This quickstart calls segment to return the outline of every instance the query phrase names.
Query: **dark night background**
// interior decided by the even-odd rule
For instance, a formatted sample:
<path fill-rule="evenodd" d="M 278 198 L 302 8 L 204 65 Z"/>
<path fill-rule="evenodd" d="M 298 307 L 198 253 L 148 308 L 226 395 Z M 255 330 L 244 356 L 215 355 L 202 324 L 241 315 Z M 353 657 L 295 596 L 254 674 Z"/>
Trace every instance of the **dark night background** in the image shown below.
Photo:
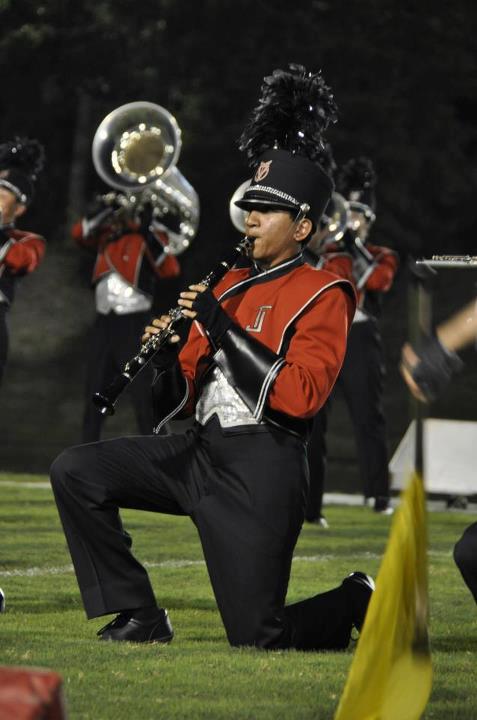
<path fill-rule="evenodd" d="M 477 7 L 474 2 L 371 0 L 304 0 L 292 3 L 281 0 L 204 0 L 197 2 L 177 0 L 0 1 L 0 61 L 2 68 L 0 141 L 18 134 L 37 138 L 46 146 L 47 162 L 34 202 L 19 227 L 43 233 L 48 240 L 47 256 L 39 270 L 23 281 L 10 317 L 11 345 L 9 364 L 0 396 L 1 470 L 46 471 L 53 457 L 65 446 L 79 441 L 88 325 L 94 316 L 93 297 L 88 285 L 88 263 L 70 239 L 69 228 L 94 193 L 105 191 L 92 166 L 90 148 L 95 129 L 108 112 L 127 101 L 146 100 L 161 104 L 176 116 L 184 138 L 178 167 L 199 193 L 202 211 L 200 230 L 191 248 L 181 256 L 182 278 L 164 285 L 161 310 L 173 306 L 179 288 L 202 277 L 214 266 L 237 234 L 229 221 L 228 204 L 233 191 L 249 175 L 236 138 L 258 96 L 263 75 L 295 61 L 314 71 L 321 68 L 340 108 L 339 122 L 327 132 L 338 165 L 354 155 L 370 155 L 378 172 L 377 215 L 371 241 L 391 246 L 401 255 L 401 271 L 385 303 L 382 321 L 388 371 L 385 398 L 391 452 L 395 448 L 409 421 L 407 393 L 397 371 L 399 349 L 408 332 L 408 260 L 441 252 L 476 254 L 477 140 L 477 83 L 476 62 Z M 356 485 L 353 442 L 346 411 L 336 402 L 330 430 L 331 486 L 350 489 Z M 434 416 L 474 419 L 477 382 L 475 354 L 466 352 L 466 369 L 431 411 Z M 435 317 L 445 317 L 475 293 L 477 270 L 440 271 L 435 294 Z M 110 422 L 106 435 L 136 432 L 126 399 Z"/>

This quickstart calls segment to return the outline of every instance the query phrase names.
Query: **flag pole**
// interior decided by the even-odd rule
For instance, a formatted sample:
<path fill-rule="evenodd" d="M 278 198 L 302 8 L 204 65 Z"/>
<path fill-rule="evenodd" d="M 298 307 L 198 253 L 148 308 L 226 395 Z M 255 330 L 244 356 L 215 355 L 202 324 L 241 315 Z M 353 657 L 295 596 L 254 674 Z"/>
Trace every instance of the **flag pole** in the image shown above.
<path fill-rule="evenodd" d="M 411 407 L 415 421 L 415 438 L 414 469 L 401 495 L 401 501 L 393 516 L 387 544 L 376 581 L 376 589 L 371 598 L 363 627 L 334 720 L 419 720 L 425 710 L 432 688 L 432 669 L 428 633 L 427 537 L 426 507 L 423 478 L 424 462 L 424 408 L 415 401 Z M 410 268 L 414 282 L 409 286 L 409 332 L 414 345 L 419 334 L 429 332 L 431 325 L 431 277 L 425 268 L 423 273 L 414 263 Z"/>
<path fill-rule="evenodd" d="M 420 560 L 419 580 L 416 584 L 416 607 L 415 630 L 413 648 L 415 652 L 430 656 L 428 629 L 429 606 L 428 601 L 427 554 L 427 519 L 425 507 L 426 494 L 425 489 L 425 420 L 428 414 L 427 405 L 410 395 L 411 415 L 415 421 L 414 475 L 418 493 L 424 506 L 421 519 L 423 525 L 421 536 L 426 545 L 422 543 L 418 545 L 417 550 Z M 414 281 L 411 292 L 411 299 L 409 303 L 409 326 L 411 341 L 415 348 L 419 348 L 423 340 L 431 335 L 432 329 L 432 294 L 437 274 L 436 270 L 428 264 L 423 264 L 414 261 L 411 270 Z"/>
<path fill-rule="evenodd" d="M 411 342 L 415 347 L 419 347 L 424 337 L 429 337 L 432 329 L 432 289 L 437 272 L 429 264 L 425 264 L 418 261 L 412 261 L 411 271 L 413 282 L 411 286 L 409 308 L 409 326 Z M 427 414 L 424 404 L 410 394 L 410 413 L 415 422 L 415 435 L 414 468 L 422 480 L 424 476 L 424 421 Z"/>

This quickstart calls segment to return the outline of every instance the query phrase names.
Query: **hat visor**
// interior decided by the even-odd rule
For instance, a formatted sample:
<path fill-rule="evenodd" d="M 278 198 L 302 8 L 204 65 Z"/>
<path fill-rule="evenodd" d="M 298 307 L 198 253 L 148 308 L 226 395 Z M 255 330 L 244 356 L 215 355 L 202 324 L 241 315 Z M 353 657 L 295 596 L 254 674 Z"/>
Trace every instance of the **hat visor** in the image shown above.
<path fill-rule="evenodd" d="M 233 203 L 241 209 L 250 212 L 255 209 L 256 210 L 262 207 L 265 209 L 273 209 L 287 211 L 297 211 L 300 209 L 297 205 L 283 201 L 271 200 L 264 198 L 244 198 Z"/>
<path fill-rule="evenodd" d="M 9 182 L 5 179 L 0 179 L 0 187 L 2 187 L 10 192 L 14 195 L 18 202 L 23 203 L 21 204 L 26 204 L 27 200 L 27 196 L 15 185 Z"/>

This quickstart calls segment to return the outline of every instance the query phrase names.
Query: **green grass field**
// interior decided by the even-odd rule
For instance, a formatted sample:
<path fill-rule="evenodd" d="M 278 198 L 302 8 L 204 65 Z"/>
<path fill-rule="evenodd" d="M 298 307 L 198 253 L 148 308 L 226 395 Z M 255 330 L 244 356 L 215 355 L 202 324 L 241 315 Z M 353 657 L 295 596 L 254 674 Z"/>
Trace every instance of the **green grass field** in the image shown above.
<path fill-rule="evenodd" d="M 164 718 L 211 719 L 225 718 L 259 720 L 331 719 L 343 688 L 353 651 L 339 653 L 260 652 L 249 649 L 236 650 L 228 646 L 211 590 L 195 530 L 190 520 L 139 512 L 123 512 L 124 523 L 133 536 L 136 555 L 147 564 L 159 602 L 169 610 L 175 631 L 174 641 L 168 646 L 101 643 L 95 636 L 103 620 L 86 621 L 50 489 L 43 487 L 46 477 L 0 474 L 0 585 L 6 593 L 7 611 L 0 618 L 1 664 L 53 668 L 63 676 L 69 719 L 119 720 Z M 452 561 L 451 548 L 464 528 L 474 519 L 471 515 L 443 512 L 430 514 L 430 552 L 431 636 L 434 672 L 433 692 L 424 717 L 442 720 L 477 718 L 474 671 L 477 646 L 477 610 Z M 376 574 L 392 521 L 360 507 L 328 507 L 329 530 L 306 525 L 296 549 L 288 600 L 293 601 L 337 585 L 350 570 L 359 569 Z"/>

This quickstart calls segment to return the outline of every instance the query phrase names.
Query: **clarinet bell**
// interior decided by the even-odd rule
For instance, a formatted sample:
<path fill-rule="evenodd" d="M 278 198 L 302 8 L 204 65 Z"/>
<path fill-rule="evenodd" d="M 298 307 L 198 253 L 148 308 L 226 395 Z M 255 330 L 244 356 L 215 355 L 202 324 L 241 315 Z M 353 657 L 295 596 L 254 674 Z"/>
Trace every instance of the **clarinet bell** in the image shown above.
<path fill-rule="evenodd" d="M 115 412 L 115 403 L 119 396 L 131 381 L 131 378 L 125 371 L 115 378 L 113 382 L 102 392 L 98 392 L 94 393 L 92 400 L 99 410 L 102 415 L 113 415 Z"/>

